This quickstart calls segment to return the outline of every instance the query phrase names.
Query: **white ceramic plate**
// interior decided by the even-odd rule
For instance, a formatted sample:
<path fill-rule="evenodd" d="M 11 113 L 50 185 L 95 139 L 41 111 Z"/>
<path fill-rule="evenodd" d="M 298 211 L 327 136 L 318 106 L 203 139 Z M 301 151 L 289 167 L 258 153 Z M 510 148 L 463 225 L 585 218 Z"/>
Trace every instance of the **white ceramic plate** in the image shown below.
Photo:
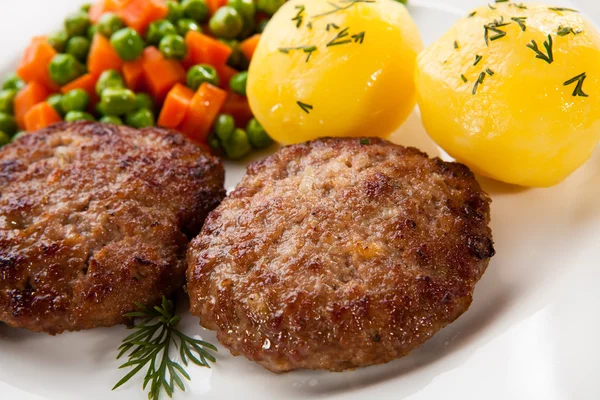
<path fill-rule="evenodd" d="M 177 393 L 176 398 L 230 399 L 237 398 L 268 400 L 293 398 L 352 399 L 451 399 L 455 398 L 496 400 L 517 399 L 600 399 L 597 371 L 600 364 L 600 323 L 598 282 L 600 278 L 600 155 L 598 151 L 592 159 L 564 183 L 551 189 L 524 190 L 480 178 L 482 185 L 493 196 L 492 225 L 497 252 L 477 289 L 471 310 L 409 356 L 386 365 L 342 373 L 311 372 L 305 371 L 275 375 L 242 358 L 234 358 L 222 347 L 214 369 L 189 368 L 192 379 L 185 393 Z M 127 399 L 146 399 L 138 379 L 113 393 L 110 388 L 122 375 L 115 357 L 117 347 L 126 333 L 122 326 L 50 337 L 2 326 L 0 330 L 0 399 L 36 400 Z M 21 0 L 17 2 L 5 0 L 0 3 L 2 45 L 0 49 L 0 73 L 6 73 L 13 68 L 30 37 L 56 28 L 68 12 L 77 6 L 78 0 Z M 485 2 L 477 0 L 414 1 L 410 7 L 426 43 L 430 43 L 452 25 L 455 20 L 470 8 Z M 425 134 L 415 113 L 393 139 L 399 143 L 415 145 L 434 156 L 439 152 Z M 600 23 L 600 5 L 594 0 L 581 0 L 576 2 L 553 1 L 557 5 L 578 7 Z M 196 333 L 216 344 L 215 334 L 200 329 L 197 318 L 186 315 L 181 327 L 189 334 Z M 243 173 L 243 165 L 227 164 L 227 187 L 232 189 Z"/>

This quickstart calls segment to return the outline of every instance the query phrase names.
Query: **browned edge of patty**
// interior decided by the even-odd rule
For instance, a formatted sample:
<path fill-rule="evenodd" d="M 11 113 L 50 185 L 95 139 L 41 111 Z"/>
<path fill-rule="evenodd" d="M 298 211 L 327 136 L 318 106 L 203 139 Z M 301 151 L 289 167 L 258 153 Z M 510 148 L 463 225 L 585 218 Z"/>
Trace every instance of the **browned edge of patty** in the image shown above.
<path fill-rule="evenodd" d="M 490 198 L 481 189 L 471 171 L 465 165 L 429 158 L 419 150 L 395 145 L 382 139 L 341 139 L 328 138 L 283 148 L 275 154 L 249 166 L 242 182 L 208 217 L 200 235 L 191 243 L 188 253 L 188 289 L 193 314 L 199 316 L 204 327 L 217 331 L 218 339 L 236 355 L 241 354 L 276 373 L 299 368 L 340 370 L 384 363 L 407 354 L 466 311 L 471 303 L 473 290 L 495 252 L 490 227 Z"/>
<path fill-rule="evenodd" d="M 54 334 L 69 330 L 79 330 L 125 322 L 124 314 L 136 308 L 135 303 L 151 305 L 183 286 L 186 266 L 185 254 L 189 240 L 198 233 L 206 216 L 225 196 L 223 166 L 219 160 L 178 133 L 158 128 L 134 129 L 126 127 L 85 122 L 57 124 L 37 132 L 28 134 L 0 150 L 0 319 L 9 325 Z"/>

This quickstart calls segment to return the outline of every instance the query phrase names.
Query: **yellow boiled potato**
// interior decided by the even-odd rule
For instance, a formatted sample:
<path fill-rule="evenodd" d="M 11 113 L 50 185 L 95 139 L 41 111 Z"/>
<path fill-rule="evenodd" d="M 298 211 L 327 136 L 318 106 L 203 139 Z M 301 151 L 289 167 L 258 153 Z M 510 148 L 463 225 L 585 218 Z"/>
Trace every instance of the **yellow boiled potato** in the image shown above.
<path fill-rule="evenodd" d="M 479 8 L 461 20 L 447 33 L 419 56 L 416 77 L 418 101 L 425 127 L 434 140 L 451 155 L 481 174 L 512 184 L 543 187 L 558 184 L 587 160 L 600 140 L 600 36 L 591 23 L 573 10 L 551 8 L 547 6 L 516 3 L 499 3 Z M 488 42 L 485 41 L 486 24 Z"/>
<path fill-rule="evenodd" d="M 398 128 L 407 117 L 415 105 L 414 71 L 418 52 L 423 48 L 417 28 L 404 6 L 392 0 L 379 0 L 375 2 L 352 1 L 292 0 L 284 5 L 269 22 L 251 62 L 247 87 L 248 98 L 254 115 L 272 137 L 282 144 L 296 143 L 327 136 L 386 136 Z"/>

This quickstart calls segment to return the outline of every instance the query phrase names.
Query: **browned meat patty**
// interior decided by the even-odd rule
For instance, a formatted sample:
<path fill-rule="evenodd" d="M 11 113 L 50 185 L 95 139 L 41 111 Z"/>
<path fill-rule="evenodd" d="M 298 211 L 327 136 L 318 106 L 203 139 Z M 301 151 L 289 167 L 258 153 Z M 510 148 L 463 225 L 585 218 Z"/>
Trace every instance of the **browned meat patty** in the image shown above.
<path fill-rule="evenodd" d="M 205 217 L 224 197 L 224 171 L 220 161 L 178 134 L 159 129 L 134 130 L 129 128 L 87 123 L 57 125 L 26 136 L 0 150 L 0 319 L 9 325 L 52 334 L 126 322 L 123 314 L 136 308 L 135 303 L 152 304 L 181 287 L 184 283 L 188 240 L 199 232 Z"/>
<path fill-rule="evenodd" d="M 193 240 L 188 251 L 188 283 L 192 312 L 200 317 L 203 327 L 217 331 L 218 339 L 236 355 L 241 354 L 275 372 L 304 368 L 337 371 L 387 362 L 407 354 L 466 311 L 470 305 L 475 284 L 482 276 L 494 251 L 490 227 L 490 200 L 465 165 L 430 159 L 416 149 L 401 147 L 380 139 L 324 139 L 281 149 L 276 155 L 249 166 L 246 177 L 208 218 L 199 237 Z"/>

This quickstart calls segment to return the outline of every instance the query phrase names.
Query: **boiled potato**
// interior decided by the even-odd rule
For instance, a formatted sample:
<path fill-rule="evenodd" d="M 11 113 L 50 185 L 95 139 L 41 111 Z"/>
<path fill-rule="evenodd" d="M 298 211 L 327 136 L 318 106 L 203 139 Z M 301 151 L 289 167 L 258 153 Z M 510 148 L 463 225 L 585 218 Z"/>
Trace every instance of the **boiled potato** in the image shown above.
<path fill-rule="evenodd" d="M 283 144 L 291 144 L 326 136 L 386 136 L 398 128 L 407 117 L 415 105 L 414 73 L 417 53 L 423 48 L 417 28 L 403 5 L 393 0 L 380 0 L 376 2 L 354 1 L 292 0 L 284 5 L 270 21 L 254 54 L 249 70 L 247 93 L 251 108 L 257 119 L 273 138 Z"/>
<path fill-rule="evenodd" d="M 509 183 L 527 186 L 545 187 L 559 183 L 587 160 L 600 140 L 600 35 L 591 23 L 575 10 L 508 2 L 479 8 L 461 20 L 447 33 L 419 56 L 416 77 L 418 101 L 425 127 L 434 140 L 451 155 L 481 174 Z"/>

